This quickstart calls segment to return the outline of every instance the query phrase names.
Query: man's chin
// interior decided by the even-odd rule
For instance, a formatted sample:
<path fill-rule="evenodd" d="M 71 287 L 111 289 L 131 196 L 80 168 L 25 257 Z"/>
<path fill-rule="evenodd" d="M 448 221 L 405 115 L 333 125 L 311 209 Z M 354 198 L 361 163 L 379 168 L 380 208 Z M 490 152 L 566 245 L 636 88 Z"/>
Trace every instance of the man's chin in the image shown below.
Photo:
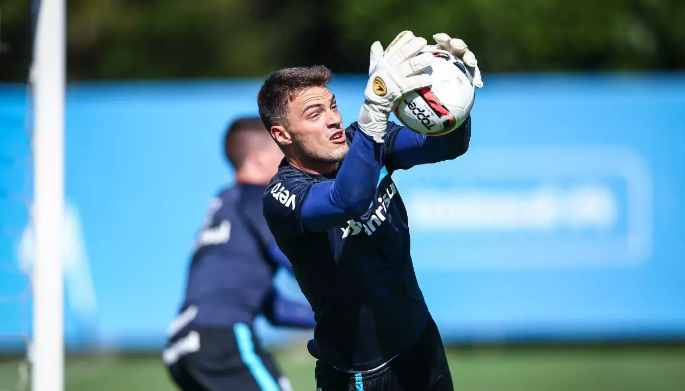
<path fill-rule="evenodd" d="M 349 151 L 349 147 L 347 144 L 343 144 L 340 148 L 335 150 L 334 153 L 335 158 L 336 162 L 341 162 Z"/>
<path fill-rule="evenodd" d="M 345 157 L 349 150 L 349 146 L 346 144 L 340 145 L 340 147 L 330 150 L 326 154 L 320 155 L 308 153 L 305 154 L 309 159 L 323 163 L 340 163 Z"/>

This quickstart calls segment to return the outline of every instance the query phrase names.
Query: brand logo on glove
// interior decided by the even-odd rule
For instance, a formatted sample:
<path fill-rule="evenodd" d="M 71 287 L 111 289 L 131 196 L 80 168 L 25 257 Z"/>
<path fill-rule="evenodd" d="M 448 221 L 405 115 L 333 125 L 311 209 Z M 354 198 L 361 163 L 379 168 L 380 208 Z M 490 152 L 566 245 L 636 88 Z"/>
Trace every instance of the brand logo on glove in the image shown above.
<path fill-rule="evenodd" d="M 387 90 L 386 86 L 381 78 L 377 76 L 374 80 L 373 83 L 373 90 L 375 94 L 379 96 L 383 96 L 387 94 Z"/>

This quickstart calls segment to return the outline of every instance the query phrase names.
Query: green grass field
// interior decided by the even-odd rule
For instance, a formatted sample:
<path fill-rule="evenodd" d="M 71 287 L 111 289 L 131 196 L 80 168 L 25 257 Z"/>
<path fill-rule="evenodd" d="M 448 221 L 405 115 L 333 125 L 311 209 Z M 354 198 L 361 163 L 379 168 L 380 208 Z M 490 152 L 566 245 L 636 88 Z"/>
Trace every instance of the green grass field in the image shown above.
<path fill-rule="evenodd" d="M 474 391 L 601 391 L 685 391 L 685 345 L 671 347 L 622 347 L 492 348 L 448 348 L 448 355 L 456 389 Z M 72 355 L 67 358 L 66 391 L 124 391 L 175 390 L 169 380 L 158 355 L 140 354 L 136 355 Z M 315 390 L 313 378 L 313 360 L 305 350 L 284 350 L 274 352 L 283 370 L 290 378 L 295 390 Z M 6 358 L 0 365 L 0 390 L 15 390 L 16 368 Z"/>

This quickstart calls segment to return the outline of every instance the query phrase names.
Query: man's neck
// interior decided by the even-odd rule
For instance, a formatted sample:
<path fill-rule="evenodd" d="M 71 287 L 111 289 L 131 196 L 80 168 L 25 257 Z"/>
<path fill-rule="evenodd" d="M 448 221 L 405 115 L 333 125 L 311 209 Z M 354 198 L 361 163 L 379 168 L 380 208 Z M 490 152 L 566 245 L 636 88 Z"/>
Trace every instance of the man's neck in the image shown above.
<path fill-rule="evenodd" d="M 267 185 L 270 179 L 271 178 L 262 178 L 261 175 L 256 175 L 249 172 L 243 171 L 237 171 L 235 178 L 235 183 L 241 185 Z"/>
<path fill-rule="evenodd" d="M 312 174 L 323 175 L 333 172 L 339 168 L 341 162 L 332 162 L 334 163 L 316 161 L 309 159 L 300 159 L 296 157 L 287 158 L 289 164 L 294 167 L 304 172 Z"/>

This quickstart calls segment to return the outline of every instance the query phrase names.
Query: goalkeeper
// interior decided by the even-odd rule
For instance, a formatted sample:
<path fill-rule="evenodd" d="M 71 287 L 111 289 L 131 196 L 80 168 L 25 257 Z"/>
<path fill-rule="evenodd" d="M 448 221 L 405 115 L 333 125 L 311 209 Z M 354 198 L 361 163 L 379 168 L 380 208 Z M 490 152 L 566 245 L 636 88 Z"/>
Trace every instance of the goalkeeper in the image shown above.
<path fill-rule="evenodd" d="M 468 150 L 471 131 L 470 118 L 454 131 L 441 137 L 426 137 L 389 121 L 389 115 L 404 93 L 430 85 L 430 77 L 420 72 L 432 63 L 432 54 L 419 54 L 428 42 L 405 30 L 384 50 L 378 41 L 371 46 L 370 75 L 365 92 L 365 100 L 357 120 L 345 129 L 333 93 L 326 87 L 333 77 L 324 66 L 283 69 L 269 75 L 258 93 L 258 105 L 262 120 L 285 156 L 263 197 L 264 215 L 278 245 L 291 262 L 294 273 L 303 292 L 315 312 L 316 326 L 313 340 L 308 343 L 308 349 L 317 360 L 315 373 L 318 390 L 453 390 L 452 381 L 439 332 L 428 310 L 415 276 L 411 256 L 407 212 L 391 176 L 394 171 L 457 158 Z M 440 47 L 450 51 L 462 60 L 474 76 L 474 85 L 481 88 L 482 82 L 475 58 L 463 41 L 438 33 L 434 38 Z"/>

